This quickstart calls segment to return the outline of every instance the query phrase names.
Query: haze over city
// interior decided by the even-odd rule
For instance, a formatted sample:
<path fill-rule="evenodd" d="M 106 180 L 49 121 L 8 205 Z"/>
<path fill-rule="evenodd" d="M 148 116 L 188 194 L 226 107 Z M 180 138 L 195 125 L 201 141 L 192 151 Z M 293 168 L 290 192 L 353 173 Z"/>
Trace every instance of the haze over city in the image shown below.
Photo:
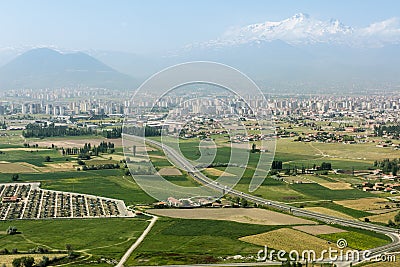
<path fill-rule="evenodd" d="M 315 1 L 238 1 L 185 1 L 181 0 L 119 1 L 94 0 L 82 1 L 4 1 L 0 5 L 0 267 L 91 266 L 103 267 L 152 266 L 195 266 L 376 267 L 398 267 L 400 259 L 400 6 L 399 1 Z"/>

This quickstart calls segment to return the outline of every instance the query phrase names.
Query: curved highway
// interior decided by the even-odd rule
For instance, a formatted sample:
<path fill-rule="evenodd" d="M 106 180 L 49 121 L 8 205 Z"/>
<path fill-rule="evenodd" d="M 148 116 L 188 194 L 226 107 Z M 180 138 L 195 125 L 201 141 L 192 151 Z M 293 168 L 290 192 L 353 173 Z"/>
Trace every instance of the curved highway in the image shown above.
<path fill-rule="evenodd" d="M 370 257 L 376 256 L 393 251 L 400 250 L 400 238 L 399 231 L 395 229 L 387 227 L 359 221 L 340 218 L 334 216 L 322 214 L 298 208 L 282 203 L 255 196 L 233 189 L 228 188 L 209 178 L 194 167 L 191 163 L 170 147 L 157 141 L 149 139 L 145 139 L 146 142 L 163 150 L 166 156 L 178 167 L 188 172 L 189 175 L 198 182 L 205 186 L 224 193 L 246 199 L 251 202 L 271 207 L 275 209 L 292 213 L 293 215 L 305 217 L 318 220 L 330 224 L 337 224 L 382 233 L 388 236 L 392 239 L 392 243 L 387 245 L 375 248 L 370 250 Z M 362 259 L 358 260 L 354 260 L 353 264 L 357 262 L 363 261 L 366 259 Z M 142 137 L 128 135 L 132 137 L 143 139 Z"/>

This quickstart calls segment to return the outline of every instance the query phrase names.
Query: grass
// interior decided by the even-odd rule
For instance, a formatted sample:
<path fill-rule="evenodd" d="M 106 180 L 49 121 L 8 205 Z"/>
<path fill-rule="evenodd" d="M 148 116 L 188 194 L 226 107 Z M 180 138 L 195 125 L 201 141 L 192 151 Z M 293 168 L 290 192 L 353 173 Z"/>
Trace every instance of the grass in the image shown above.
<path fill-rule="evenodd" d="M 368 234 L 354 231 L 349 231 L 351 232 L 346 232 L 327 234 L 318 235 L 318 237 L 325 239 L 332 242 L 332 243 L 336 243 L 338 239 L 344 239 L 347 241 L 348 247 L 359 250 L 366 250 L 385 245 L 391 242 L 389 237 L 389 239 L 382 237 L 372 236 Z"/>
<path fill-rule="evenodd" d="M 289 187 L 296 191 L 309 196 L 314 199 L 319 200 L 337 200 L 354 199 L 359 198 L 372 197 L 373 194 L 354 189 L 340 190 L 331 190 L 322 186 L 318 184 L 293 184 Z"/>
<path fill-rule="evenodd" d="M 274 230 L 279 228 L 279 226 L 268 226 L 244 224 L 234 222 L 205 220 L 172 219 L 162 218 L 156 224 L 144 241 L 132 255 L 128 260 L 127 265 L 156 265 L 209 263 L 221 261 L 218 257 L 222 257 L 236 255 L 250 255 L 254 256 L 261 247 L 246 243 L 238 240 L 238 238 L 245 236 Z"/>
<path fill-rule="evenodd" d="M 372 215 L 372 214 L 367 212 L 353 209 L 349 208 L 330 202 L 321 202 L 315 203 L 307 202 L 309 203 L 296 204 L 293 206 L 302 207 L 322 207 L 337 211 L 350 216 L 354 218 L 360 218 Z"/>
<path fill-rule="evenodd" d="M 124 175 L 124 170 L 114 169 L 108 170 L 77 171 L 67 172 L 45 173 L 24 174 L 20 174 L 20 182 L 40 182 L 43 189 L 48 189 L 89 194 L 119 199 L 124 200 L 127 205 L 142 203 L 153 203 L 155 200 L 144 192 L 135 182 L 132 177 Z M 0 182 L 11 182 L 11 174 L 0 174 Z"/>
<path fill-rule="evenodd" d="M 119 259 L 134 241 L 135 239 L 139 237 L 148 224 L 144 219 L 130 219 L 108 218 L 107 219 L 51 220 L 32 220 L 4 221 L 0 221 L 0 230 L 5 231 L 9 225 L 16 226 L 18 230 L 21 234 L 12 235 L 0 234 L 0 248 L 7 248 L 10 252 L 14 247 L 20 251 L 25 251 L 40 246 L 52 250 L 65 250 L 66 244 L 70 244 L 75 251 L 83 251 L 96 257 L 103 257 Z"/>
<path fill-rule="evenodd" d="M 45 157 L 50 156 L 52 162 L 66 162 L 67 159 L 72 161 L 72 157 L 62 156 L 59 151 L 55 150 L 35 150 L 33 147 L 31 151 L 24 151 L 20 150 L 8 151 L 4 152 L 4 154 L 0 154 L 0 161 L 17 162 L 26 162 L 34 165 L 40 167 L 44 167 Z"/>
<path fill-rule="evenodd" d="M 130 176 L 123 176 L 121 171 L 115 170 L 109 175 L 110 172 L 105 172 L 101 171 L 90 171 L 86 172 L 89 176 L 77 178 L 72 177 L 70 178 L 43 181 L 42 188 L 62 191 L 66 191 L 82 193 L 114 198 L 124 200 L 127 205 L 142 203 L 150 203 L 154 202 L 154 199 L 146 194 L 134 181 Z"/>

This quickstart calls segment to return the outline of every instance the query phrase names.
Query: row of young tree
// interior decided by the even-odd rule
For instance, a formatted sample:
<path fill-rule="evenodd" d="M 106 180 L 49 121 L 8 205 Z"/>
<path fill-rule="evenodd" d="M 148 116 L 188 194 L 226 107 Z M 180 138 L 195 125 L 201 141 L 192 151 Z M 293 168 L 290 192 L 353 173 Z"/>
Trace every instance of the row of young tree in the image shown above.
<path fill-rule="evenodd" d="M 128 126 L 124 128 L 124 133 L 137 136 L 147 136 L 145 137 L 154 136 L 160 136 L 161 134 L 161 129 L 155 127 L 145 126 L 144 128 L 142 127 L 132 126 Z"/>
<path fill-rule="evenodd" d="M 29 124 L 27 125 L 25 130 L 23 130 L 22 134 L 25 138 L 29 138 L 33 137 L 36 138 L 40 138 L 60 136 L 73 136 L 92 135 L 96 133 L 90 128 L 75 128 L 64 126 L 56 126 L 52 123 L 46 127 L 36 124 Z"/>
<path fill-rule="evenodd" d="M 117 127 L 119 128 L 114 128 L 110 130 L 103 130 L 101 134 L 103 137 L 111 139 L 116 138 L 121 138 L 122 136 L 122 127 Z"/>
<path fill-rule="evenodd" d="M 111 169 L 116 169 L 120 168 L 120 165 L 118 164 L 103 164 L 99 165 L 84 165 L 82 166 L 82 170 L 86 171 L 87 170 L 94 170 Z"/>
<path fill-rule="evenodd" d="M 90 159 L 90 155 L 94 155 L 97 156 L 101 153 L 114 153 L 115 151 L 115 144 L 111 142 L 102 141 L 98 146 L 94 145 L 93 146 L 89 143 L 85 143 L 83 148 L 62 148 L 62 154 L 63 156 L 68 155 L 80 155 L 77 157 L 84 159 Z"/>
<path fill-rule="evenodd" d="M 399 163 L 400 163 L 399 159 L 395 159 L 391 160 L 389 159 L 385 159 L 381 161 L 375 161 L 374 163 L 374 167 L 376 168 L 380 168 L 384 174 L 391 174 L 395 176 L 396 176 L 399 168 Z"/>
<path fill-rule="evenodd" d="M 322 162 L 320 166 L 318 166 L 315 164 L 313 164 L 313 169 L 318 170 L 331 170 L 332 168 L 332 166 L 330 162 Z M 272 163 L 271 169 L 274 170 L 278 170 L 289 169 L 291 168 L 283 168 L 283 162 L 281 161 L 275 161 L 275 159 Z M 306 170 L 304 166 L 302 166 L 302 173 L 305 173 L 305 169 Z M 297 169 L 296 167 L 293 168 Z"/>
<path fill-rule="evenodd" d="M 66 136 L 75 136 L 96 135 L 100 135 L 106 138 L 121 138 L 122 134 L 122 127 L 113 128 L 109 130 L 105 129 L 99 133 L 91 128 L 85 128 L 83 127 L 79 128 L 64 126 L 56 126 L 52 123 L 45 127 L 38 124 L 28 124 L 22 134 L 26 138 L 34 137 L 38 138 Z"/>

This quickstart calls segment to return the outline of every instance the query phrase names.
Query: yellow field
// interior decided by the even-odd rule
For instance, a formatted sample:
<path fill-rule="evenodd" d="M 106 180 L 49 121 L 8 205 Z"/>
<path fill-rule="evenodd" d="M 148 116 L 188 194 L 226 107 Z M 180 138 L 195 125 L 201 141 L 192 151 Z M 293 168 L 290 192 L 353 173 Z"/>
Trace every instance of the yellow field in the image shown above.
<path fill-rule="evenodd" d="M 206 168 L 205 170 L 206 174 L 208 174 L 214 176 L 227 176 L 232 177 L 236 175 L 226 172 L 222 171 L 218 169 L 212 168 Z"/>
<path fill-rule="evenodd" d="M 332 216 L 334 216 L 346 219 L 354 219 L 354 218 L 348 215 L 337 211 L 322 207 L 308 207 L 304 209 L 315 212 Z"/>
<path fill-rule="evenodd" d="M 335 204 L 341 205 L 348 208 L 365 211 L 371 210 L 380 209 L 384 208 L 386 204 L 390 204 L 388 200 L 383 198 L 360 198 L 362 199 L 348 200 L 334 201 Z"/>
<path fill-rule="evenodd" d="M 40 262 L 40 259 L 41 261 L 44 255 L 50 259 L 51 259 L 55 257 L 60 258 L 67 256 L 66 254 L 17 254 L 15 255 L 1 255 L 0 258 L 0 264 L 6 264 L 6 266 L 12 266 L 12 261 L 16 258 L 20 258 L 26 256 L 32 257 L 36 260 L 35 261 L 36 264 Z"/>
<path fill-rule="evenodd" d="M 308 234 L 314 235 L 327 234 L 337 233 L 346 232 L 346 230 L 341 229 L 337 228 L 327 225 L 304 225 L 300 226 L 294 226 L 293 229 L 298 230 L 304 232 Z"/>
<path fill-rule="evenodd" d="M 323 249 L 329 250 L 330 247 L 334 247 L 336 245 L 329 245 L 327 241 L 309 234 L 303 232 L 288 228 L 282 228 L 280 229 L 255 235 L 248 236 L 240 238 L 239 240 L 250 243 L 262 246 L 267 246 L 274 249 L 280 250 L 284 250 L 288 252 L 292 250 L 296 250 L 300 252 L 306 250 L 313 250 L 317 253 L 318 257 Z"/>
<path fill-rule="evenodd" d="M 43 148 L 27 148 L 23 147 L 25 148 L 4 148 L 0 150 L 3 151 L 26 151 L 30 152 L 31 151 L 42 151 L 49 150 L 51 149 Z"/>
<path fill-rule="evenodd" d="M 400 211 L 394 211 L 390 212 L 376 215 L 366 217 L 368 218 L 373 222 L 386 223 L 390 220 L 394 221 L 394 216 Z M 364 218 L 362 218 L 360 219 L 364 220 Z"/>
<path fill-rule="evenodd" d="M 170 168 L 162 168 L 157 172 L 161 175 L 168 176 L 177 176 L 182 175 L 181 171 L 179 169 L 172 167 Z"/>
<path fill-rule="evenodd" d="M 0 173 L 27 173 L 38 172 L 38 171 L 30 166 L 20 163 L 0 163 Z"/>
<path fill-rule="evenodd" d="M 176 218 L 193 219 L 202 219 L 223 220 L 234 221 L 242 223 L 269 225 L 286 225 L 309 224 L 316 224 L 315 222 L 285 214 L 263 209 L 254 208 L 250 209 L 242 208 L 200 208 L 198 209 L 158 209 L 148 210 L 148 212 L 156 215 Z"/>
<path fill-rule="evenodd" d="M 115 147 L 121 147 L 122 145 L 122 140 L 121 138 L 117 139 L 113 139 L 99 138 L 93 139 L 93 137 L 87 138 L 82 137 L 82 139 L 76 139 L 70 138 L 72 139 L 65 138 L 57 140 L 51 140 L 34 142 L 34 143 L 39 145 L 39 147 L 50 147 L 53 145 L 52 144 L 59 148 L 61 147 L 68 148 L 79 147 L 83 147 L 85 143 L 89 143 L 93 146 L 94 145 L 98 146 L 102 141 L 110 142 L 115 144 Z"/>
<path fill-rule="evenodd" d="M 337 183 L 333 182 L 334 183 L 328 182 L 330 183 L 320 183 L 320 185 L 332 190 L 341 190 L 352 189 L 352 187 L 350 183 L 336 182 Z"/>

